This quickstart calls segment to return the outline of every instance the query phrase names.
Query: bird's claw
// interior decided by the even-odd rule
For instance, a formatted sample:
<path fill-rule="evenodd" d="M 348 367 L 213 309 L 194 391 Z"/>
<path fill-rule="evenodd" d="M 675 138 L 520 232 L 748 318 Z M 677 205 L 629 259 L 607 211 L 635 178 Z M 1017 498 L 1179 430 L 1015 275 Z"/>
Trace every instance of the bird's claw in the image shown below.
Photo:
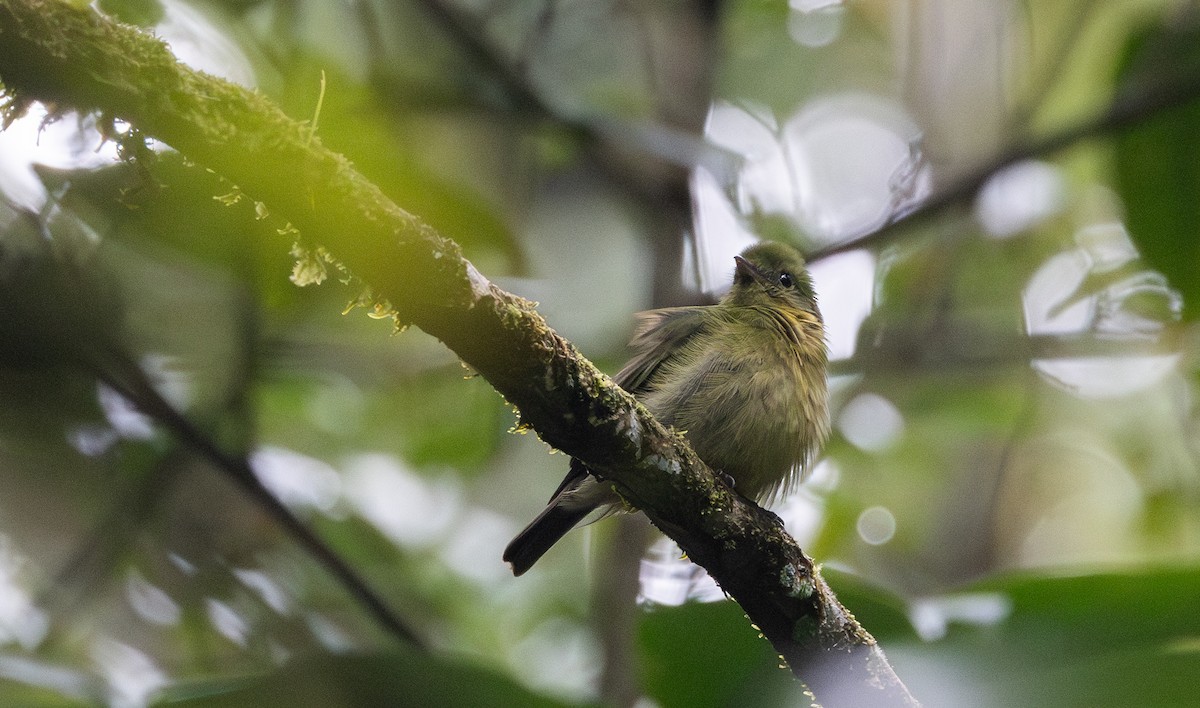
<path fill-rule="evenodd" d="M 785 523 L 779 515 L 768 509 L 761 507 L 753 500 L 741 494 L 736 488 L 736 480 L 729 474 L 721 470 L 715 470 L 714 473 L 719 482 L 726 486 L 729 490 L 740 496 L 746 501 L 755 506 L 757 506 L 781 529 L 785 529 Z"/>
<path fill-rule="evenodd" d="M 782 518 L 777 514 L 771 510 L 760 507 L 765 514 L 769 516 L 774 523 L 781 529 L 785 529 L 785 524 Z"/>

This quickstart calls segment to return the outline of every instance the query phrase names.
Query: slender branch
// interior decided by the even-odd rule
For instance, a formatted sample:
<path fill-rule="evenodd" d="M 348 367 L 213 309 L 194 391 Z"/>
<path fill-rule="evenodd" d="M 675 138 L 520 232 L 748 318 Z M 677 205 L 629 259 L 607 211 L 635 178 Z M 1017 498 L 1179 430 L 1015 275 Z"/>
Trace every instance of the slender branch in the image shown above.
<path fill-rule="evenodd" d="M 71 366 L 89 374 L 169 431 L 181 444 L 179 448 L 205 459 L 231 480 L 310 556 L 316 559 L 391 636 L 423 649 L 423 643 L 343 559 L 310 530 L 259 482 L 244 454 L 230 454 L 165 399 L 120 340 L 122 303 L 120 290 L 109 280 L 107 271 L 75 250 L 60 252 L 44 219 L 28 210 L 14 210 L 18 219 L 11 244 L 0 243 L 0 355 L 8 362 L 36 362 L 38 366 Z M 176 479 L 163 460 L 154 469 L 143 473 L 129 483 L 120 505 L 95 530 L 92 541 L 83 544 L 61 569 L 58 582 L 42 598 L 74 604 L 66 581 L 86 572 L 97 572 L 117 557 L 124 537 L 149 513 Z M 249 339 L 233 366 L 233 380 L 247 383 L 252 375 Z M 249 385 L 235 385 L 223 408 L 227 415 L 239 415 L 245 405 L 244 394 Z M 253 314 L 243 313 L 242 326 L 251 330 Z M 247 330 L 243 335 L 251 339 L 256 333 Z M 244 441 L 233 444 L 244 449 Z"/>
<path fill-rule="evenodd" d="M 89 581 L 108 576 L 133 538 L 177 479 L 173 472 L 181 453 L 177 447 L 163 458 L 155 461 L 151 469 L 141 471 L 132 479 L 127 481 L 113 497 L 115 501 L 72 551 L 55 574 L 53 582 L 40 593 L 35 603 L 38 607 L 53 607 L 56 620 L 60 621 L 82 607 L 82 601 L 95 595 L 84 591 L 93 587 Z"/>
<path fill-rule="evenodd" d="M 473 21 L 467 12 L 456 7 L 454 3 L 437 0 L 417 0 L 419 4 L 429 16 L 467 56 L 478 67 L 498 82 L 513 103 L 518 107 L 530 111 L 540 118 L 560 118 L 554 109 L 545 102 L 537 91 L 523 79 L 515 65 L 511 65 L 502 59 L 501 52 L 487 40 L 484 30 Z M 593 138 L 590 126 L 575 124 L 570 127 Z M 568 124 L 564 120 L 557 120 L 561 124 Z"/>
<path fill-rule="evenodd" d="M 299 229 L 307 241 L 325 246 L 381 297 L 396 305 L 398 317 L 438 337 L 520 410 L 522 419 L 548 443 L 576 457 L 611 482 L 728 592 L 825 706 L 916 705 L 871 636 L 836 599 L 815 566 L 769 514 L 721 485 L 677 433 L 670 432 L 549 327 L 530 302 L 497 288 L 464 259 L 457 245 L 390 201 L 338 155 L 322 147 L 304 124 L 288 119 L 260 95 L 181 66 L 158 39 L 108 21 L 89 9 L 49 0 L 0 0 L 0 79 L 15 105 L 31 100 L 119 117 L 221 174 Z M 244 460 L 227 459 L 222 463 L 241 470 L 245 479 Z"/>
<path fill-rule="evenodd" d="M 157 391 L 139 368 L 125 356 L 114 352 L 99 362 L 92 373 L 153 419 L 163 425 L 186 446 L 207 460 L 237 484 L 252 501 L 263 510 L 305 551 L 332 575 L 383 629 L 398 639 L 418 648 L 426 648 L 422 639 L 393 611 L 376 591 L 341 556 L 310 529 L 258 480 L 245 456 L 226 453 L 208 436 L 177 410 Z"/>
<path fill-rule="evenodd" d="M 853 250 L 878 246 L 897 237 L 903 229 L 913 234 L 912 226 L 932 217 L 949 207 L 972 197 L 997 173 L 1018 162 L 1055 153 L 1086 139 L 1107 134 L 1135 125 L 1156 114 L 1179 107 L 1200 97 L 1200 74 L 1170 78 L 1156 83 L 1142 84 L 1117 96 L 1105 111 L 1083 122 L 1068 126 L 1057 132 L 1013 146 L 931 196 L 909 211 L 895 215 L 886 225 L 808 254 L 810 262 Z"/>
<path fill-rule="evenodd" d="M 640 205 L 649 216 L 665 216 L 666 228 L 661 232 L 670 235 L 669 244 L 656 243 L 655 256 L 680 252 L 679 237 L 686 230 L 682 220 L 690 220 L 692 207 L 689 183 L 689 167 L 702 156 L 713 152 L 700 135 L 709 99 L 707 88 L 711 81 L 710 66 L 697 72 L 705 77 L 698 82 L 705 88 L 690 115 L 660 115 L 653 125 L 641 120 L 635 125 L 617 120 L 569 114 L 546 99 L 522 69 L 526 58 L 511 58 L 488 37 L 486 27 L 475 15 L 444 0 L 419 0 L 419 4 L 433 21 L 479 69 L 495 81 L 514 108 L 559 127 L 576 140 L 601 176 Z M 699 28 L 686 46 L 696 46 L 698 57 L 689 56 L 688 65 L 699 65 L 698 59 L 714 56 L 718 2 L 677 6 L 676 11 L 692 14 L 676 20 L 685 31 L 693 24 Z M 541 14 L 533 32 L 552 32 L 553 12 Z M 676 287 L 665 288 L 656 282 L 655 290 L 667 293 L 673 301 L 685 299 Z"/>
<path fill-rule="evenodd" d="M 858 373 L 863 371 L 905 373 L 928 371 L 941 373 L 1003 368 L 1027 368 L 1031 361 L 1094 357 L 1114 359 L 1170 355 L 1183 351 L 1186 331 L 1179 327 L 1167 327 L 1153 336 L 1108 337 L 1088 332 L 1059 334 L 1023 334 L 1017 329 L 1002 330 L 976 326 L 952 319 L 940 334 L 918 329 L 889 329 L 880 345 L 859 348 L 852 357 L 829 363 L 829 373 L 834 376 Z M 938 338 L 931 347 L 931 337 Z"/>
<path fill-rule="evenodd" d="M 568 114 L 545 99 L 524 69 L 528 56 L 511 58 L 489 38 L 484 21 L 446 0 L 418 0 L 428 16 L 470 60 L 497 83 L 513 107 L 561 128 L 576 140 L 599 174 L 639 206 L 648 223 L 647 236 L 651 243 L 651 258 L 658 265 L 651 293 L 658 306 L 696 304 L 699 294 L 679 277 L 678 266 L 683 260 L 684 237 L 689 237 L 694 208 L 690 186 L 691 166 L 712 149 L 701 137 L 710 97 L 720 3 L 707 1 L 671 6 L 671 11 L 680 13 L 673 22 L 688 56 L 676 57 L 676 65 L 691 67 L 695 80 L 671 86 L 672 95 L 692 93 L 682 102 L 685 107 L 660 105 L 656 125 L 621 125 L 616 121 Z M 549 0 L 530 32 L 540 37 L 554 31 L 554 2 Z M 653 75 L 653 56 L 646 49 L 646 72 Z M 531 42 L 525 49 L 532 50 L 538 46 Z"/>

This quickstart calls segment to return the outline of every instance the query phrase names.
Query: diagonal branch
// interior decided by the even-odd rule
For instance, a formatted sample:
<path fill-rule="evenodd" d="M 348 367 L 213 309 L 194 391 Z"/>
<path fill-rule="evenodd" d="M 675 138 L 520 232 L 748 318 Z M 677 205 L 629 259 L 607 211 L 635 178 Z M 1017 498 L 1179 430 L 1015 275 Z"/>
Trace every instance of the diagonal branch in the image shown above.
<path fill-rule="evenodd" d="M 896 238 L 901 230 L 911 230 L 912 226 L 940 213 L 949 207 L 971 198 L 995 175 L 1009 166 L 1025 160 L 1056 153 L 1087 139 L 1115 132 L 1137 124 L 1149 117 L 1200 99 L 1200 75 L 1184 75 L 1141 84 L 1118 95 L 1106 110 L 1088 119 L 1045 136 L 1014 145 L 927 198 L 911 210 L 894 216 L 884 226 L 815 251 L 806 256 L 810 262 L 860 248 L 874 247 Z"/>
<path fill-rule="evenodd" d="M 395 204 L 350 167 L 344 158 L 322 147 L 304 124 L 289 119 L 260 95 L 181 66 L 159 40 L 107 20 L 89 9 L 49 0 L 0 0 L 0 79 L 15 106 L 30 100 L 118 117 L 222 175 L 296 226 L 308 241 L 325 246 L 381 297 L 397 305 L 399 317 L 438 337 L 520 409 L 522 419 L 548 443 L 576 457 L 609 480 L 721 584 L 825 705 L 916 705 L 868 632 L 839 604 L 814 565 L 772 517 L 721 485 L 678 435 L 668 431 L 549 327 L 530 302 L 497 288 L 462 257 L 459 247 Z"/>
<path fill-rule="evenodd" d="M 229 479 L 294 542 L 329 573 L 388 634 L 419 649 L 424 643 L 348 563 L 258 481 L 243 450 L 234 455 L 164 398 L 122 341 L 120 322 L 124 304 L 119 287 L 97 260 L 61 243 L 57 236 L 68 230 L 46 222 L 41 216 L 19 209 L 6 210 L 18 219 L 0 237 L 0 360 L 17 366 L 68 367 L 88 373 L 168 431 L 186 452 L 201 457 Z M 100 571 L 114 560 L 138 521 L 150 513 L 174 480 L 163 460 L 130 481 L 120 503 L 61 568 L 60 582 L 81 574 Z M 78 599 L 67 592 L 69 583 L 59 582 L 43 594 L 43 599 L 62 602 L 71 611 Z M 236 376 L 250 377 L 250 366 L 240 366 Z M 244 394 L 240 390 L 231 396 L 230 404 L 236 406 Z"/>
<path fill-rule="evenodd" d="M 246 456 L 227 453 L 208 435 L 202 431 L 165 399 L 150 382 L 140 368 L 116 352 L 100 363 L 92 373 L 144 413 L 161 424 L 189 449 L 224 473 L 292 539 L 334 577 L 382 628 L 394 637 L 416 648 L 426 648 L 425 643 L 346 560 L 297 517 L 261 483 L 253 471 Z"/>
<path fill-rule="evenodd" d="M 566 123 L 521 76 L 519 70 L 505 62 L 501 57 L 501 52 L 487 40 L 484 29 L 472 20 L 468 12 L 458 8 L 452 3 L 441 0 L 419 0 L 417 4 L 461 50 L 465 55 L 499 84 L 512 103 L 518 108 L 529 112 L 540 118 L 553 118 Z M 590 128 L 582 123 L 570 126 L 591 140 L 595 137 Z"/>

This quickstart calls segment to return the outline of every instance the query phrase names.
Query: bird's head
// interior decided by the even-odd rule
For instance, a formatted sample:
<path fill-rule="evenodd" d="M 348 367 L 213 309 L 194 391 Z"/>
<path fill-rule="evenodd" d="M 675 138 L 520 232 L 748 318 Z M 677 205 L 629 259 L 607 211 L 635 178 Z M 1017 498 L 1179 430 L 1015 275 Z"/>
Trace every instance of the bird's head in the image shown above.
<path fill-rule="evenodd" d="M 789 245 L 776 242 L 763 242 L 748 248 L 735 258 L 736 266 L 732 288 L 722 300 L 723 304 L 746 306 L 766 306 L 801 310 L 820 317 L 811 276 L 800 253 Z"/>

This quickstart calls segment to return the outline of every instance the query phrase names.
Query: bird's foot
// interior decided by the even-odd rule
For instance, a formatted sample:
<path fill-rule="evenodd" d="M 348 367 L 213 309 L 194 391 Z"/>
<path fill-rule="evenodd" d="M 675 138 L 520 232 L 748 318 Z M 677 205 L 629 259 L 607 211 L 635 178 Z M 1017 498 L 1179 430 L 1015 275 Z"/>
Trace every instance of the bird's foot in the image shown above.
<path fill-rule="evenodd" d="M 772 511 L 766 508 L 760 507 L 765 514 L 770 517 L 773 522 L 781 529 L 785 529 L 785 524 L 783 520 L 779 515 Z"/>
<path fill-rule="evenodd" d="M 785 524 L 781 517 L 772 511 L 761 506 L 754 500 L 741 494 L 736 487 L 736 480 L 729 474 L 721 470 L 713 470 L 718 481 L 751 505 L 759 507 L 765 514 L 769 516 L 778 527 L 785 528 Z"/>

